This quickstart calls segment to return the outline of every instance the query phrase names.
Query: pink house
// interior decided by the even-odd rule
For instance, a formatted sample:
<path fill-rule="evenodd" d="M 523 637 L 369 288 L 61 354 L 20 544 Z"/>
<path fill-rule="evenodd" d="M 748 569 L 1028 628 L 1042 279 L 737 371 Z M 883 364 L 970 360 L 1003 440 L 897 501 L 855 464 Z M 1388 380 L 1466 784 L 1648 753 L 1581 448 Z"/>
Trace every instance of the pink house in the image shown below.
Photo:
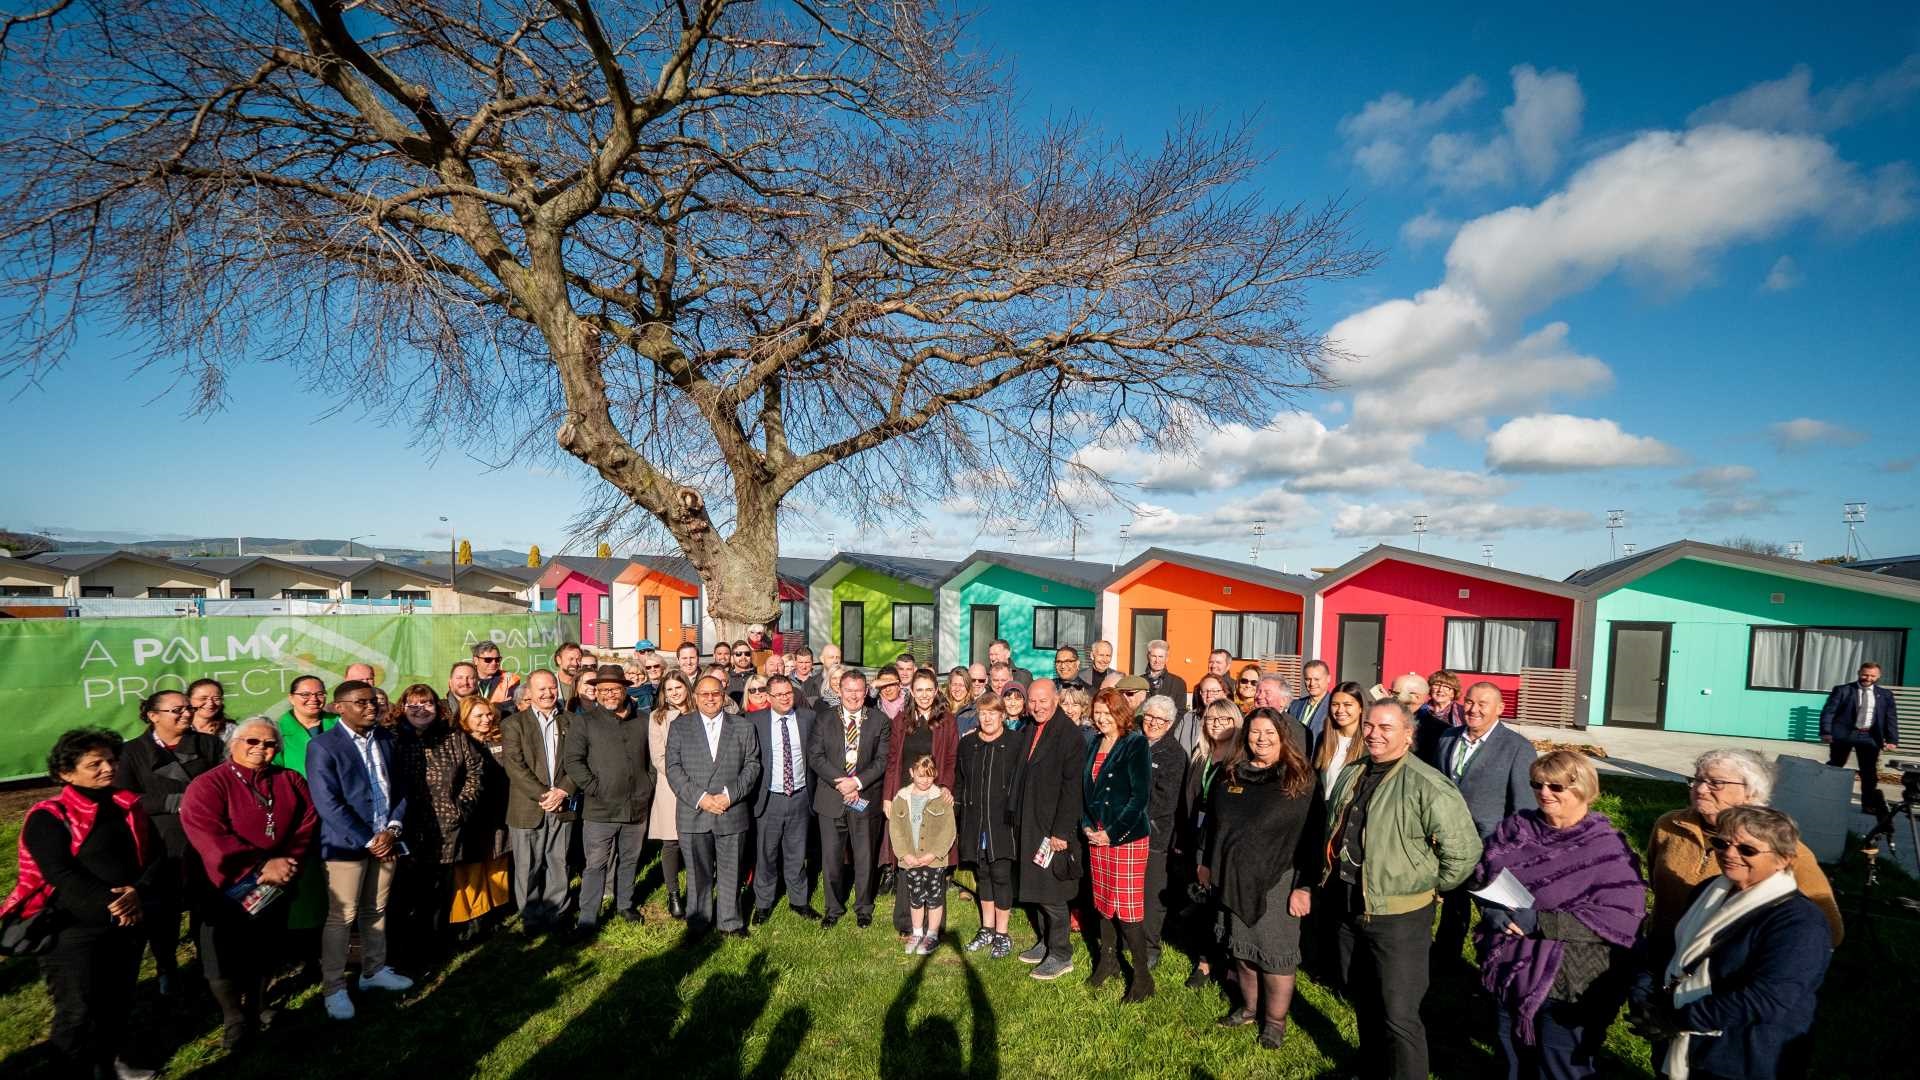
<path fill-rule="evenodd" d="M 568 556 L 557 556 L 550 561 L 539 582 L 542 592 L 552 590 L 555 610 L 578 617 L 577 642 L 590 647 L 612 648 L 612 582 L 631 565 L 629 560 Z"/>

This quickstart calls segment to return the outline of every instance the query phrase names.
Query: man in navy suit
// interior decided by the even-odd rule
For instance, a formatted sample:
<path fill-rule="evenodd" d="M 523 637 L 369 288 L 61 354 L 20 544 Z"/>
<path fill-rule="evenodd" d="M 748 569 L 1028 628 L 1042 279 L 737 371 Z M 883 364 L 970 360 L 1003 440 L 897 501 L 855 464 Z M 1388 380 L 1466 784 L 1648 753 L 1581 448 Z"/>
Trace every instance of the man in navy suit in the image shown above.
<path fill-rule="evenodd" d="M 1302 669 L 1306 693 L 1288 706 L 1286 714 L 1301 724 L 1307 730 L 1307 752 L 1310 756 L 1316 751 L 1326 722 L 1332 682 L 1330 668 L 1324 661 L 1316 659 L 1307 662 Z"/>
<path fill-rule="evenodd" d="M 1878 788 L 1877 763 L 1881 749 L 1898 750 L 1899 735 L 1895 700 L 1889 691 L 1877 685 L 1881 675 L 1880 664 L 1867 660 L 1859 667 L 1857 682 L 1834 686 L 1822 711 L 1820 724 L 1822 741 L 1830 744 L 1830 766 L 1844 767 L 1851 750 L 1856 754 L 1863 807 Z"/>
<path fill-rule="evenodd" d="M 1434 766 L 1460 789 L 1483 844 L 1507 816 L 1538 805 L 1532 796 L 1530 769 L 1537 755 L 1531 741 L 1500 722 L 1505 699 L 1496 685 L 1482 680 L 1467 691 L 1465 724 L 1441 732 L 1434 752 Z M 1471 901 L 1464 887 L 1442 894 L 1443 905 L 1435 940 L 1435 955 L 1442 963 L 1459 964 L 1468 927 Z"/>
<path fill-rule="evenodd" d="M 812 820 L 812 793 L 808 788 L 808 750 L 812 740 L 813 710 L 797 704 L 795 682 L 786 675 L 774 675 L 767 680 L 769 708 L 748 714 L 758 739 L 763 769 L 753 812 L 757 827 L 757 854 L 754 881 L 755 904 L 751 921 L 758 926 L 771 917 L 779 877 L 784 876 L 790 909 L 803 919 L 816 920 L 820 917 L 810 906 L 810 879 L 805 861 Z"/>
<path fill-rule="evenodd" d="M 322 934 L 322 968 L 325 1010 L 335 1020 L 352 1020 L 356 1012 L 348 990 L 346 967 L 352 930 L 357 922 L 363 947 L 359 989 L 407 990 L 413 982 L 386 966 L 386 910 L 409 801 L 403 773 L 393 769 L 394 742 L 391 732 L 376 723 L 377 703 L 370 683 L 350 679 L 336 686 L 331 708 L 341 723 L 313 738 L 307 748 L 307 779 L 321 825 L 321 848 L 329 894 L 329 908 Z"/>

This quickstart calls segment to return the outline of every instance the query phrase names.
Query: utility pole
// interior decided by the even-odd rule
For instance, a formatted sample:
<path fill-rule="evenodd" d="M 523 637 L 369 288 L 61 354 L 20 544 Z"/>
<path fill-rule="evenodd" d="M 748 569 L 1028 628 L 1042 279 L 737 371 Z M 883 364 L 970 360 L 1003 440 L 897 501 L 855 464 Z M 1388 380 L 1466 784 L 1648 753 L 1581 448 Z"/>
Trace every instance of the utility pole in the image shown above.
<path fill-rule="evenodd" d="M 1615 543 L 1617 530 L 1625 527 L 1626 519 L 1626 511 L 1617 509 L 1607 511 L 1607 523 L 1606 527 L 1609 533 L 1610 561 L 1619 557 Z"/>
<path fill-rule="evenodd" d="M 1868 504 L 1864 501 L 1849 501 L 1843 505 L 1843 523 L 1847 525 L 1848 535 L 1846 554 L 1848 561 L 1854 561 L 1867 553 L 1864 543 L 1858 539 L 1857 527 L 1866 521 Z"/>
<path fill-rule="evenodd" d="M 1481 547 L 1482 556 L 1487 566 L 1493 566 L 1493 553 L 1494 549 L 1492 543 L 1483 543 Z"/>
<path fill-rule="evenodd" d="M 1425 514 L 1415 514 L 1412 519 L 1412 531 L 1416 539 L 1416 551 L 1423 551 L 1423 535 L 1428 531 L 1429 516 Z"/>
<path fill-rule="evenodd" d="M 455 578 L 457 567 L 457 554 L 456 549 L 457 541 L 447 516 L 441 515 L 438 520 L 443 523 L 449 523 L 449 577 L 448 586 L 452 589 L 455 585 Z"/>

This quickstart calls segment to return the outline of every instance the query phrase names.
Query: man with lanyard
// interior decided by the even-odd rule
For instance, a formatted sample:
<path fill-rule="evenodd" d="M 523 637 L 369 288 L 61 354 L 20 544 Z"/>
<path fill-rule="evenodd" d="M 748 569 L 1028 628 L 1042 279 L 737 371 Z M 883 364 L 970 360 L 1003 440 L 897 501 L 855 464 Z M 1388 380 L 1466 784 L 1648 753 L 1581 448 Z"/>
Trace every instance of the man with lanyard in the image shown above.
<path fill-rule="evenodd" d="M 359 989 L 407 990 L 414 983 L 386 966 L 386 909 L 398 856 L 406 853 L 400 839 L 409 803 L 403 775 L 393 769 L 394 735 L 376 723 L 376 702 L 371 685 L 356 679 L 335 687 L 333 705 L 339 724 L 313 738 L 307 749 L 308 780 L 321 826 L 320 854 L 325 866 L 329 905 L 322 936 L 321 961 L 325 1010 L 334 1020 L 351 1020 L 356 1016 L 346 974 L 350 937 L 357 926 L 362 956 Z"/>
<path fill-rule="evenodd" d="M 891 734 L 890 725 L 877 709 L 866 708 L 866 678 L 857 668 L 843 671 L 839 688 L 841 705 L 830 722 L 816 717 L 809 763 L 814 777 L 813 807 L 818 820 L 825 896 L 824 926 L 833 927 L 844 915 L 847 894 L 843 886 L 846 860 L 852 863 L 854 911 L 859 928 L 870 927 L 877 885 L 876 867 L 880 832 L 880 805 L 884 797 L 879 789 L 887 770 Z"/>
<path fill-rule="evenodd" d="M 534 935 L 558 924 L 571 906 L 570 877 L 567 866 L 577 787 L 562 764 L 562 747 L 571 716 L 559 707 L 559 683 L 553 671 L 541 669 L 527 677 L 524 708 L 503 720 L 501 764 L 508 778 L 507 823 L 516 903 L 526 933 Z"/>
<path fill-rule="evenodd" d="M 1338 967 L 1358 1017 L 1363 1076 L 1428 1077 L 1428 1043 L 1419 1011 L 1429 983 L 1429 936 L 1436 893 L 1461 886 L 1481 858 L 1482 844 L 1464 799 L 1446 778 L 1410 753 L 1415 728 L 1399 702 L 1388 700 L 1372 704 L 1361 727 L 1368 756 L 1342 769 L 1329 800 L 1329 870 L 1321 892 L 1330 900 L 1337 929 Z"/>
<path fill-rule="evenodd" d="M 774 675 L 767 681 L 769 708 L 748 713 L 759 743 L 764 776 L 752 811 L 757 825 L 757 853 L 753 886 L 756 899 L 751 921 L 757 926 L 770 920 L 780 876 L 784 873 L 789 908 L 798 916 L 811 921 L 819 918 L 810 905 L 810 880 L 806 864 L 812 793 L 807 790 L 807 748 L 812 741 L 813 710 L 796 704 L 794 681 L 786 675 Z"/>

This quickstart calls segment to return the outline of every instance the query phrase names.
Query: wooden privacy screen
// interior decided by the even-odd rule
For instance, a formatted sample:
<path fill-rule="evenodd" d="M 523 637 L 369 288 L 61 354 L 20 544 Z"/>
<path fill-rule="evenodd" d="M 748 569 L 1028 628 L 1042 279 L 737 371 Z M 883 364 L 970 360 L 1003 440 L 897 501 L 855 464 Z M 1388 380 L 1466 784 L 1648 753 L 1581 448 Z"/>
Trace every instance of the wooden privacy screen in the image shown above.
<path fill-rule="evenodd" d="M 1577 672 L 1572 669 L 1542 668 L 1522 668 L 1520 674 L 1519 699 L 1514 719 L 1521 723 L 1560 727 L 1574 727 L 1577 701 Z"/>

